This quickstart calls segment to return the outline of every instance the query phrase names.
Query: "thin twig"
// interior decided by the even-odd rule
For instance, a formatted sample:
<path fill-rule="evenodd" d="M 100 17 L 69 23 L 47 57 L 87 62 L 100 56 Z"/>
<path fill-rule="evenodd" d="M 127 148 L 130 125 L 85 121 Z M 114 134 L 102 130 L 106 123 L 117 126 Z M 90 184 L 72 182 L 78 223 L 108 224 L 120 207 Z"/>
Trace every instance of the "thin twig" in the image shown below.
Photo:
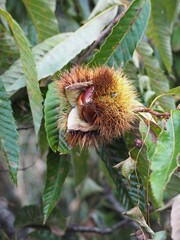
<path fill-rule="evenodd" d="M 94 233 L 102 235 L 109 234 L 113 233 L 114 231 L 122 227 L 128 223 L 128 220 L 126 219 L 124 220 L 123 220 L 116 224 L 111 227 L 108 227 L 103 229 L 96 227 L 79 226 L 68 226 L 67 231 L 72 232 L 79 232 L 90 233 Z"/>
<path fill-rule="evenodd" d="M 133 111 L 136 112 L 146 112 L 156 116 L 156 117 L 161 118 L 166 118 L 167 119 L 171 116 L 170 113 L 166 112 L 162 113 L 155 111 L 149 108 L 137 108 Z"/>
<path fill-rule="evenodd" d="M 135 222 L 128 218 L 127 216 L 121 214 L 126 211 L 125 210 L 122 206 L 121 206 L 119 202 L 112 193 L 107 193 L 105 197 L 108 202 L 111 203 L 111 204 L 116 212 L 122 217 L 123 217 L 123 219 L 128 221 L 128 222 L 133 228 L 137 230 L 138 228 L 139 230 L 139 225 Z"/>
<path fill-rule="evenodd" d="M 18 168 L 18 171 L 25 171 L 29 169 L 35 165 L 37 161 L 38 160 L 35 161 L 30 165 L 26 167 L 22 168 Z M 0 172 L 9 172 L 9 169 L 0 169 Z"/>
<path fill-rule="evenodd" d="M 23 130 L 27 130 L 35 128 L 33 127 L 35 126 L 30 126 L 28 127 L 23 127 L 17 128 L 17 131 Z"/>
<path fill-rule="evenodd" d="M 91 46 L 82 54 L 76 62 L 77 65 L 82 63 L 84 59 L 92 53 L 92 52 L 99 44 L 112 30 L 112 29 L 116 23 L 117 23 L 124 13 L 125 12 L 118 14 L 112 21 L 105 30 L 101 32 L 101 33 Z"/>
<path fill-rule="evenodd" d="M 115 223 L 112 227 L 102 228 L 94 227 L 80 226 L 72 225 L 68 226 L 66 232 L 76 232 L 93 233 L 103 235 L 112 233 L 118 229 L 122 228 L 123 227 L 128 224 L 128 225 L 132 226 L 135 230 L 138 230 L 139 229 L 139 225 L 135 222 L 128 218 L 127 216 L 121 214 L 126 210 L 119 204 L 119 202 L 108 188 L 105 190 L 105 194 L 104 196 L 107 201 L 112 205 L 114 210 L 119 214 L 122 220 L 116 224 Z"/>
<path fill-rule="evenodd" d="M 48 231 L 50 227 L 46 224 L 42 225 L 43 224 L 26 224 L 28 225 L 24 225 L 23 228 L 29 228 L 42 229 L 48 229 Z"/>

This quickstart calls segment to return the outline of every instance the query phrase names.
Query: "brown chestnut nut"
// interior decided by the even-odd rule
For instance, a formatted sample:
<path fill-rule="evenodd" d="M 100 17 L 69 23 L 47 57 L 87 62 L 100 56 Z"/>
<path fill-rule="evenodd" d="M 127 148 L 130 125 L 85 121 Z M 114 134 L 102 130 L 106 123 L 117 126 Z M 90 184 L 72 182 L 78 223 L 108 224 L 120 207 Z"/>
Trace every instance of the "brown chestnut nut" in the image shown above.
<path fill-rule="evenodd" d="M 92 86 L 88 88 L 83 92 L 81 93 L 78 99 L 78 111 L 80 118 L 84 120 L 90 124 L 93 124 L 96 118 L 96 114 L 94 109 L 93 108 L 92 102 L 92 98 L 94 90 L 94 86 Z"/>

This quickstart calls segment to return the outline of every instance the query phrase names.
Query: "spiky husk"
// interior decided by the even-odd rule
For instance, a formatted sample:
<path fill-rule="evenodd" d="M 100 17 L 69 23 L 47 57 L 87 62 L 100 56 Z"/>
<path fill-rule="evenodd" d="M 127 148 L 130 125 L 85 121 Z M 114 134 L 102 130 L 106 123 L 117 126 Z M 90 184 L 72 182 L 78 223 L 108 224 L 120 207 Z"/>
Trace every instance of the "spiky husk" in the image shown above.
<path fill-rule="evenodd" d="M 61 102 L 61 109 L 59 119 L 59 128 L 67 131 L 67 121 L 68 115 L 72 108 L 67 99 L 65 88 L 71 85 L 78 83 L 87 82 L 91 81 L 94 87 L 94 91 L 92 99 L 92 103 L 94 107 L 97 117 L 93 125 L 98 125 L 98 130 L 89 132 L 75 131 L 67 132 L 67 139 L 68 143 L 72 146 L 78 145 L 81 147 L 88 146 L 96 146 L 100 143 L 110 142 L 121 135 L 126 131 L 131 129 L 135 118 L 134 108 L 137 106 L 136 95 L 135 91 L 129 80 L 119 71 L 115 71 L 113 68 L 103 67 L 99 67 L 92 69 L 85 67 L 78 66 L 73 68 L 68 72 L 63 73 L 60 77 L 59 81 L 57 81 L 57 85 Z"/>

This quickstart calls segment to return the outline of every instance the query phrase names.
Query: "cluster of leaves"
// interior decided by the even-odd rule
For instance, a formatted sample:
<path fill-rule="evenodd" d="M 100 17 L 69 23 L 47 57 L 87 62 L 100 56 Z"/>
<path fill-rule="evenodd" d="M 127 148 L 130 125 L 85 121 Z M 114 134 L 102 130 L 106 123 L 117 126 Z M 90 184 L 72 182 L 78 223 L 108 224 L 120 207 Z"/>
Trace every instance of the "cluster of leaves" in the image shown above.
<path fill-rule="evenodd" d="M 178 17 L 180 4 L 179 0 L 172 1 L 166 0 L 103 1 L 99 0 L 95 7 L 96 1 L 66 1 L 28 0 L 5 1 L 1 0 L 0 5 L 0 127 L 0 142 L 3 156 L 7 163 L 10 175 L 16 185 L 17 181 L 20 145 L 18 143 L 17 125 L 28 124 L 18 112 L 17 103 L 25 101 L 27 108 L 28 122 L 33 124 L 37 142 L 43 153 L 47 153 L 47 166 L 42 208 L 35 206 L 29 206 L 22 208 L 16 218 L 15 224 L 17 228 L 21 228 L 46 225 L 43 230 L 37 230 L 29 234 L 29 239 L 70 239 L 71 231 L 66 231 L 65 221 L 59 209 L 53 210 L 59 201 L 63 186 L 69 191 L 65 181 L 70 180 L 73 172 L 74 182 L 69 185 L 81 188 L 81 201 L 98 194 L 105 194 L 105 189 L 116 186 L 119 202 L 125 210 L 134 209 L 126 213 L 139 224 L 143 232 L 153 237 L 154 233 L 145 222 L 144 218 L 147 211 L 147 221 L 149 225 L 149 200 L 153 210 L 163 205 L 163 201 L 175 196 L 180 193 L 179 187 L 180 179 L 178 171 L 178 164 L 180 149 L 180 112 L 177 107 L 180 93 L 177 79 L 180 79 L 180 62 L 178 57 L 180 53 L 180 48 L 178 37 L 180 23 Z M 79 152 L 78 148 L 70 151 L 64 137 L 64 133 L 57 128 L 59 109 L 61 104 L 52 80 L 63 69 L 67 69 L 77 61 L 81 59 L 91 67 L 98 65 L 105 65 L 116 68 L 121 68 L 133 82 L 136 87 L 143 104 L 161 113 L 167 111 L 171 114 L 169 119 L 150 118 L 145 115 L 139 115 L 139 128 L 119 139 L 110 145 L 104 146 L 96 151 L 92 149 Z M 89 160 L 93 156 L 98 167 L 98 176 L 93 180 L 88 175 L 94 175 L 88 171 Z M 174 222 L 179 221 L 174 212 L 174 208 L 178 208 L 179 204 L 176 199 L 172 213 L 172 233 L 173 239 L 178 239 L 177 235 L 178 229 Z M 91 50 L 86 58 L 87 49 L 98 39 L 100 47 L 98 51 Z M 106 208 L 110 210 L 110 206 L 99 197 L 99 207 L 95 210 L 100 212 L 100 208 Z M 165 239 L 166 231 L 156 233 L 154 239 Z M 101 219 L 107 223 L 107 218 L 118 218 L 101 212 Z M 78 207 L 81 215 L 84 210 L 88 215 L 87 206 L 82 204 L 82 210 Z M 76 223 L 82 219 L 74 215 L 71 222 Z M 92 219 L 100 227 L 105 227 L 100 220 Z M 106 34 L 106 39 L 100 37 L 111 26 L 110 30 Z M 54 226 L 62 232 L 54 235 Z M 121 162 L 120 169 L 113 167 Z M 114 19 L 120 19 L 113 25 Z M 158 217 L 152 217 L 156 223 Z M 67 233 L 62 237 L 58 237 L 63 235 L 62 230 Z M 22 15 L 18 14 L 21 9 Z M 56 8 L 56 18 L 54 13 Z"/>

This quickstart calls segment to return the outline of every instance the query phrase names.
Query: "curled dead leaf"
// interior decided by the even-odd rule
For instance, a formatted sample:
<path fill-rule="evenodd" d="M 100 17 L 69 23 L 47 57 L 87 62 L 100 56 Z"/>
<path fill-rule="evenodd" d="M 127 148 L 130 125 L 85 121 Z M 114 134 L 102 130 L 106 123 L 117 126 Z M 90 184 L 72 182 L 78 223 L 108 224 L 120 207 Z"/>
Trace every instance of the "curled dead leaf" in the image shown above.
<path fill-rule="evenodd" d="M 134 171 L 136 167 L 136 161 L 134 160 L 130 157 L 128 158 L 124 161 L 121 162 L 114 166 L 115 169 L 119 169 L 124 177 L 130 182 L 130 177 L 131 175 Z"/>
<path fill-rule="evenodd" d="M 137 222 L 142 230 L 144 231 L 142 232 L 148 233 L 153 239 L 154 234 L 153 230 L 150 228 L 146 222 L 142 213 L 138 206 L 137 206 L 133 208 L 128 211 L 123 213 L 123 214 L 128 216 L 129 217 L 133 220 Z"/>

